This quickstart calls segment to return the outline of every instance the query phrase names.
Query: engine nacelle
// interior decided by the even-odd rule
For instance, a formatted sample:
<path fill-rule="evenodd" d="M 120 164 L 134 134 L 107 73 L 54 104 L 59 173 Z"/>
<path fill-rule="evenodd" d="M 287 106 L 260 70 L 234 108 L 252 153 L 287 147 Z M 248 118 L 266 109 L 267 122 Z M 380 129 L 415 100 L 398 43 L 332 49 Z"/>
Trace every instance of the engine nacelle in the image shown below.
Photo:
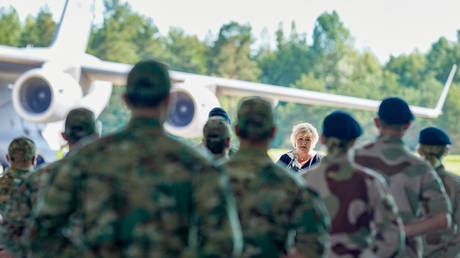
<path fill-rule="evenodd" d="M 28 121 L 41 123 L 48 122 L 52 122 L 64 119 L 67 114 L 82 98 L 82 91 L 80 86 L 76 80 L 71 76 L 57 69 L 43 68 L 38 68 L 29 71 L 22 75 L 15 83 L 13 90 L 13 104 L 16 111 L 21 117 Z"/>
<path fill-rule="evenodd" d="M 167 120 L 164 124 L 165 129 L 170 133 L 181 137 L 190 138 L 200 137 L 202 134 L 203 127 L 208 119 L 208 114 L 212 108 L 220 106 L 218 99 L 211 90 L 204 86 L 194 85 L 187 83 L 181 83 L 175 84 L 171 90 L 171 102 L 169 110 L 169 115 Z"/>

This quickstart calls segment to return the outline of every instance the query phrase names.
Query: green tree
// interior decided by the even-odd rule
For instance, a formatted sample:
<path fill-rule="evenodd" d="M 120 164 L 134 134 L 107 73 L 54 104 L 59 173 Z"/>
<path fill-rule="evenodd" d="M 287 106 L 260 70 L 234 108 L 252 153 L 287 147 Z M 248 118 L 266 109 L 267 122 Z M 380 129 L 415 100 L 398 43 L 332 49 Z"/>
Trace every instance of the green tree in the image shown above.
<path fill-rule="evenodd" d="M 251 27 L 248 25 L 241 25 L 236 22 L 230 22 L 230 23 L 223 25 L 220 29 L 217 40 L 214 43 L 211 49 L 210 64 L 209 70 L 212 74 L 228 78 L 253 81 L 257 81 L 260 74 L 260 70 L 255 60 L 252 59 L 250 47 L 254 40 L 251 31 Z"/>
<path fill-rule="evenodd" d="M 161 44 L 159 39 L 158 30 L 151 19 L 140 15 L 134 12 L 128 3 L 123 3 L 119 0 L 104 0 L 105 9 L 103 25 L 99 28 L 93 28 L 88 49 L 88 52 L 106 60 L 129 63 L 133 64 L 144 58 L 150 58 L 154 56 L 157 49 L 161 53 L 165 51 L 161 49 Z"/>
<path fill-rule="evenodd" d="M 344 25 L 336 11 L 330 13 L 325 12 L 317 18 L 313 33 L 313 43 L 311 47 L 314 66 L 315 76 L 318 78 L 325 78 L 327 87 L 329 89 L 337 88 L 341 86 L 342 71 L 340 70 L 338 65 L 340 61 L 346 54 L 350 48 L 351 44 L 351 38 L 350 33 Z"/>
<path fill-rule="evenodd" d="M 1 6 L 0 11 L 0 44 L 4 45 L 15 46 L 19 45 L 19 41 L 21 26 L 18 15 L 16 11 L 13 7 L 6 8 Z"/>
<path fill-rule="evenodd" d="M 168 55 L 165 60 L 172 69 L 193 73 L 206 74 L 207 70 L 208 54 L 210 50 L 209 46 L 199 40 L 197 36 L 187 36 L 182 29 L 176 28 L 171 28 L 166 39 L 166 48 Z"/>
<path fill-rule="evenodd" d="M 385 65 L 385 69 L 399 75 L 398 82 L 406 87 L 418 88 L 427 78 L 426 69 L 427 61 L 426 56 L 418 52 L 414 52 L 409 55 L 401 55 L 397 57 L 391 56 L 389 62 Z"/>
<path fill-rule="evenodd" d="M 258 64 L 262 72 L 259 80 L 264 83 L 287 86 L 295 82 L 304 74 L 308 73 L 313 65 L 310 51 L 306 41 L 306 35 L 297 33 L 294 21 L 291 25 L 291 33 L 286 40 L 281 25 L 276 32 L 277 46 L 274 51 L 266 50 L 259 53 L 258 60 Z"/>
<path fill-rule="evenodd" d="M 47 7 L 41 8 L 36 18 L 29 15 L 26 19 L 26 23 L 22 31 L 19 42 L 21 47 L 31 45 L 35 47 L 45 47 L 49 46 L 53 38 L 54 34 L 57 24 L 52 18 L 52 14 Z"/>

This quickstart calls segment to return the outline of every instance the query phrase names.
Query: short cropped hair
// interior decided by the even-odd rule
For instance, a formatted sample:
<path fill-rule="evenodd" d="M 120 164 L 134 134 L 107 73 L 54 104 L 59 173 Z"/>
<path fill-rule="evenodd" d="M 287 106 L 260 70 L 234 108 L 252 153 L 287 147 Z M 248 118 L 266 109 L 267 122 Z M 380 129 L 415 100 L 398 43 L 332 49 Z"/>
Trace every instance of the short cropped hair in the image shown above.
<path fill-rule="evenodd" d="M 293 147 L 296 148 L 296 139 L 299 134 L 306 134 L 312 138 L 312 149 L 315 147 L 318 141 L 319 137 L 317 130 L 312 124 L 305 122 L 306 123 L 301 123 L 293 126 L 291 136 L 290 134 L 290 139 Z"/>

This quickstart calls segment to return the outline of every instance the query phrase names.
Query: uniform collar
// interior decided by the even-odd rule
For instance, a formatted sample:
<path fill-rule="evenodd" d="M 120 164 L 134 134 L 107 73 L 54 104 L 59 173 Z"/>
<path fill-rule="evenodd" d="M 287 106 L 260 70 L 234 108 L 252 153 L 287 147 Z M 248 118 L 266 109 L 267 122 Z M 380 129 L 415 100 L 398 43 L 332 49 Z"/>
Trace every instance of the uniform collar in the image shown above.
<path fill-rule="evenodd" d="M 381 142 L 387 144 L 397 144 L 404 145 L 404 141 L 399 137 L 391 135 L 381 135 L 377 137 L 377 142 Z"/>
<path fill-rule="evenodd" d="M 13 176 L 21 176 L 26 174 L 32 171 L 32 169 L 28 169 L 12 168 L 11 167 L 9 168 L 5 171 L 5 174 L 9 174 Z"/>
<path fill-rule="evenodd" d="M 242 156 L 243 157 L 249 156 L 252 158 L 265 158 L 270 159 L 268 155 L 266 150 L 263 150 L 259 148 L 246 147 L 244 148 L 240 148 L 234 155 Z"/>
<path fill-rule="evenodd" d="M 161 129 L 162 131 L 162 125 L 158 119 L 149 117 L 137 117 L 131 119 L 127 127 L 128 128 L 136 129 L 143 128 L 147 128 L 145 127 L 152 128 Z"/>

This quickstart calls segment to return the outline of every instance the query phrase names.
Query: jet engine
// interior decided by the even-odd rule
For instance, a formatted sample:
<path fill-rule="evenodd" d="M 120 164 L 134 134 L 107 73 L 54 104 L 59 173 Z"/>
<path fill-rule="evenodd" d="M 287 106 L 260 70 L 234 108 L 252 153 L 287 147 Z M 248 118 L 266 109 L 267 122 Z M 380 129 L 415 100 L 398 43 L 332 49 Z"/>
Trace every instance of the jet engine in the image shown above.
<path fill-rule="evenodd" d="M 42 68 L 37 68 L 24 73 L 21 77 L 16 80 L 13 90 L 12 100 L 16 112 L 23 118 L 29 121 L 42 123 L 58 121 L 64 119 L 67 114 L 82 98 L 82 91 L 80 86 L 76 80 L 70 75 L 58 69 Z"/>
<path fill-rule="evenodd" d="M 171 90 L 171 100 L 168 118 L 164 125 L 165 129 L 170 133 L 181 137 L 190 138 L 200 137 L 202 134 L 203 127 L 208 119 L 208 114 L 212 108 L 220 106 L 218 99 L 212 91 L 206 86 L 189 83 L 185 82 L 185 83 L 176 83 Z"/>

